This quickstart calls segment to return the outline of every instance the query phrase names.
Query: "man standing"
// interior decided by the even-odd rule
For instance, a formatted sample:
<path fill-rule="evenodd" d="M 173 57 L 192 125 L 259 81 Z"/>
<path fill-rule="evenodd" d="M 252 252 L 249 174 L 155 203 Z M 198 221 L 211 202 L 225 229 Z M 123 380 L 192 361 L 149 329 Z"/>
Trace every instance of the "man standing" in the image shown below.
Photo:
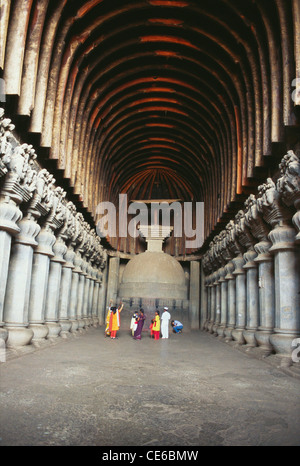
<path fill-rule="evenodd" d="M 169 312 L 168 311 L 168 307 L 164 307 L 163 313 L 161 317 L 161 327 L 162 339 L 167 339 L 169 335 L 169 323 L 171 316 Z"/>

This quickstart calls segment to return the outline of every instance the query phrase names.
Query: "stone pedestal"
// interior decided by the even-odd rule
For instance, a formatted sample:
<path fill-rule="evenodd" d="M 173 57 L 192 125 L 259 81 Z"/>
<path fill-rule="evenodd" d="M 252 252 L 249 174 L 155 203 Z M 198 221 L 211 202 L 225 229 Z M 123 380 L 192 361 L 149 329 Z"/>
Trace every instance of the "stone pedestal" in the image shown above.
<path fill-rule="evenodd" d="M 33 331 L 28 328 L 28 310 L 32 269 L 33 248 L 37 246 L 35 239 L 40 230 L 40 228 L 35 221 L 29 217 L 22 220 L 19 225 L 20 231 L 16 237 L 12 246 L 5 298 L 4 311 L 4 316 L 5 326 L 8 331 L 7 347 L 19 347 L 28 345 L 31 341 L 33 336 Z"/>
<path fill-rule="evenodd" d="M 246 271 L 246 297 L 247 301 L 246 308 L 246 328 L 243 332 L 243 336 L 246 342 L 246 347 L 256 347 L 257 343 L 255 337 L 255 333 L 257 330 L 259 324 L 258 320 L 259 314 L 259 308 L 258 285 L 258 276 L 257 265 L 254 260 L 258 254 L 255 251 L 251 250 L 244 254 L 244 258 L 246 263 L 243 267 Z"/>
<path fill-rule="evenodd" d="M 281 358 L 281 365 L 288 365 L 293 363 L 291 357 L 293 348 L 292 344 L 294 339 L 299 338 L 300 334 L 300 296 L 299 292 L 300 274 L 300 264 L 299 249 L 295 244 L 296 231 L 292 227 L 285 225 L 281 225 L 269 232 L 269 237 L 273 245 L 269 250 L 274 256 L 275 290 L 275 324 L 274 333 L 270 337 L 270 341 L 274 348 L 277 356 Z"/>
<path fill-rule="evenodd" d="M 244 261 L 243 257 L 241 255 L 233 259 L 232 259 L 235 269 L 233 273 L 236 280 L 236 309 L 235 328 L 232 332 L 232 336 L 235 341 L 240 345 L 244 344 L 245 340 L 243 336 L 243 331 L 245 330 L 246 320 L 246 281 L 245 270 L 243 269 Z"/>

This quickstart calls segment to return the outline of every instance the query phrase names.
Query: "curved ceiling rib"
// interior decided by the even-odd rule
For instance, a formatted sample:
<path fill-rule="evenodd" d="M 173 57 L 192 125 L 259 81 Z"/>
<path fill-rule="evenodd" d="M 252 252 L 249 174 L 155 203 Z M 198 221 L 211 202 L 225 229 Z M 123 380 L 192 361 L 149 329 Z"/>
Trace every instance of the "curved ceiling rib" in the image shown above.
<path fill-rule="evenodd" d="M 177 0 L 57 0 L 11 0 L 2 8 L 1 25 L 3 46 L 0 61 L 9 102 L 10 96 L 17 96 L 17 105 L 11 105 L 11 112 L 28 118 L 28 135 L 39 135 L 40 147 L 48 149 L 49 157 L 69 181 L 70 190 L 95 221 L 97 203 L 109 200 L 117 202 L 118 193 L 125 192 L 132 198 L 157 196 L 163 192 L 166 197 L 205 202 L 205 236 L 207 240 L 236 210 L 247 194 L 255 189 L 267 170 L 275 169 L 274 143 L 283 143 L 286 128 L 298 125 L 296 103 L 291 98 L 291 83 L 294 78 L 300 78 L 299 36 L 300 36 L 298 0 Z"/>

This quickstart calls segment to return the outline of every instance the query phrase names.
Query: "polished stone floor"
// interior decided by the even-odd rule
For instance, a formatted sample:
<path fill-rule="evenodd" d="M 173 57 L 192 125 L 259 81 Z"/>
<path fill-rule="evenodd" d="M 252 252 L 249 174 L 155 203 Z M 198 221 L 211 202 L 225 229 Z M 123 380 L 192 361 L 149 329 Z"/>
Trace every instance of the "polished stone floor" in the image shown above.
<path fill-rule="evenodd" d="M 126 330 L 120 331 L 118 339 L 114 341 L 104 337 L 103 328 L 91 328 L 84 334 L 5 362 L 0 365 L 0 436 L 1 446 L 42 445 L 128 446 L 132 445 L 161 446 L 272 445 L 300 445 L 300 382 L 263 361 L 252 358 L 204 332 L 193 331 L 177 335 L 171 334 L 168 340 L 153 341 L 146 332 L 141 341 L 134 341 Z"/>

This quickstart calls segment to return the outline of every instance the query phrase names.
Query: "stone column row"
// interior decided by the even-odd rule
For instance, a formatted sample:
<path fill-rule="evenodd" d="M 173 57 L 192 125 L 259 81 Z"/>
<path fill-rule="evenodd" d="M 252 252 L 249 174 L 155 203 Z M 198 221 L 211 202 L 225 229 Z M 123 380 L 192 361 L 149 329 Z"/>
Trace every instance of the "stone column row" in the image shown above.
<path fill-rule="evenodd" d="M 66 200 L 66 192 L 60 187 L 55 185 L 55 179 L 48 171 L 39 167 L 34 149 L 31 145 L 24 144 L 20 145 L 13 135 L 14 127 L 9 119 L 4 117 L 4 112 L 0 108 L 0 295 L 0 338 L 5 341 L 8 348 L 21 348 L 33 343 L 36 347 L 48 340 L 55 340 L 58 336 L 65 337 L 80 332 L 92 325 L 97 326 L 103 310 L 98 308 L 102 302 L 101 287 L 102 273 L 106 263 L 105 253 L 95 232 L 76 209 L 75 204 Z"/>
<path fill-rule="evenodd" d="M 275 353 L 280 359 L 282 365 L 290 365 L 295 341 L 300 335 L 300 247 L 300 162 L 299 155 L 290 150 L 284 157 L 279 167 L 281 174 L 276 183 L 270 178 L 258 188 L 257 196 L 252 195 L 246 200 L 244 209 L 238 212 L 234 219 L 229 222 L 224 230 L 214 238 L 203 258 L 203 266 L 207 296 L 206 320 L 202 328 L 228 342 L 233 341 L 250 349 L 255 348 L 265 356 Z"/>

